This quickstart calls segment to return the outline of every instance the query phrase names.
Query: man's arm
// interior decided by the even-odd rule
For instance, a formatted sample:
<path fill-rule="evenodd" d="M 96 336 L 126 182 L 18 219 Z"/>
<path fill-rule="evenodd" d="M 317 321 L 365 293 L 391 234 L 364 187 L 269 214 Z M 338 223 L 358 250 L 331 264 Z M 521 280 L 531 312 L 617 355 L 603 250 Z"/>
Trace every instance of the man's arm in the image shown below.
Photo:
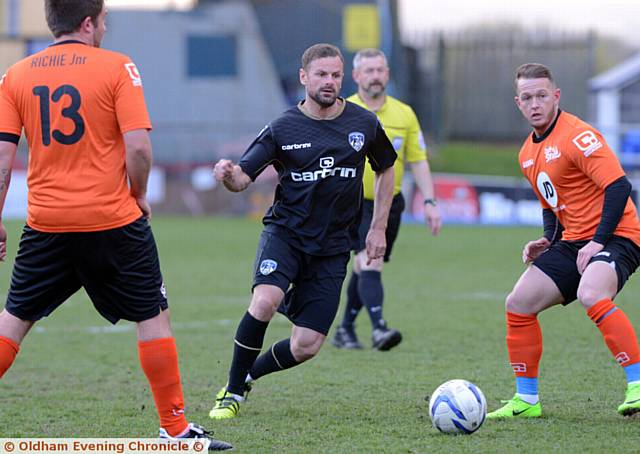
<path fill-rule="evenodd" d="M 366 240 L 366 247 L 368 260 L 367 264 L 370 264 L 372 260 L 383 257 L 386 249 L 386 239 L 385 235 L 389 213 L 393 197 L 394 181 L 394 173 L 393 166 L 384 169 L 382 172 L 376 172 L 375 179 L 375 184 L 374 207 L 370 228 Z"/>
<path fill-rule="evenodd" d="M 214 167 L 214 175 L 217 180 L 223 183 L 223 184 L 230 192 L 240 192 L 246 189 L 252 181 L 250 177 L 246 174 L 244 172 L 240 166 L 227 159 L 222 159 L 216 163 Z"/>
<path fill-rule="evenodd" d="M 17 148 L 17 144 L 6 141 L 0 141 L 0 261 L 4 261 L 6 257 L 6 242 L 7 236 L 6 231 L 2 223 L 2 214 L 11 178 L 13 162 L 15 158 Z"/>
<path fill-rule="evenodd" d="M 130 193 L 135 199 L 144 216 L 151 218 L 151 209 L 147 199 L 147 185 L 152 163 L 152 154 L 151 143 L 148 131 L 145 129 L 139 129 L 125 133 L 124 138 L 126 150 L 126 170 L 130 186 Z"/>
<path fill-rule="evenodd" d="M 604 199 L 601 219 L 593 239 L 579 250 L 576 263 L 579 271 L 581 274 L 587 266 L 590 259 L 604 248 L 604 246 L 614 233 L 624 213 L 625 208 L 632 189 L 632 185 L 624 175 L 607 186 L 604 191 Z"/>
<path fill-rule="evenodd" d="M 424 207 L 425 211 L 425 221 L 430 228 L 433 235 L 437 235 L 441 228 L 442 223 L 440 213 L 438 208 L 435 204 L 435 193 L 433 180 L 430 169 L 429 163 L 425 160 L 414 162 L 411 163 L 411 169 L 416 183 L 426 200 L 432 200 L 434 203 L 425 203 Z"/>

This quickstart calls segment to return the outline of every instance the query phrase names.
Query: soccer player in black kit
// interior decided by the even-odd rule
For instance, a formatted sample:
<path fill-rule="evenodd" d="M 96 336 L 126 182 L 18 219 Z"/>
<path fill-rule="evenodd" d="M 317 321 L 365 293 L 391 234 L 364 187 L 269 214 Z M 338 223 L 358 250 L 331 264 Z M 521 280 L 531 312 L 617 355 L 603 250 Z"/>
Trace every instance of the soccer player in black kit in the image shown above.
<path fill-rule="evenodd" d="M 209 415 L 214 419 L 226 419 L 235 417 L 252 381 L 270 373 L 294 367 L 315 356 L 324 342 L 338 309 L 340 294 L 350 253 L 355 243 L 362 205 L 362 179 L 366 157 L 376 173 L 376 187 L 373 218 L 366 242 L 368 260 L 382 257 L 386 249 L 385 231 L 393 193 L 395 152 L 375 114 L 339 97 L 344 71 L 344 60 L 339 49 L 329 44 L 317 44 L 304 51 L 299 77 L 305 91 L 305 99 L 265 127 L 244 154 L 237 165 L 226 159 L 219 160 L 214 169 L 215 177 L 230 191 L 241 192 L 269 165 L 273 165 L 279 176 L 274 202 L 263 219 L 264 227 L 257 250 L 251 303 L 237 329 L 228 383 L 217 393 L 215 404 Z M 283 313 L 293 324 L 291 337 L 277 342 L 260 355 L 267 326 L 276 311 Z"/>

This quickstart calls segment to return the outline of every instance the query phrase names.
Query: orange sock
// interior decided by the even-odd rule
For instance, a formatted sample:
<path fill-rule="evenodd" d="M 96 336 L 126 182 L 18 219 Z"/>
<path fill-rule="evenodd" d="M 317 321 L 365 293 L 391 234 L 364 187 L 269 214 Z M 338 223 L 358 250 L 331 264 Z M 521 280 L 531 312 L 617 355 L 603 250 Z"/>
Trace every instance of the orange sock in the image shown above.
<path fill-rule="evenodd" d="M 635 330 L 624 312 L 614 304 L 611 299 L 603 299 L 591 307 L 587 312 L 588 316 L 594 322 L 601 332 L 604 338 L 605 342 L 619 364 L 623 367 L 635 363 L 640 362 L 640 351 Z"/>
<path fill-rule="evenodd" d="M 1 336 L 0 337 L 0 379 L 8 369 L 9 369 L 13 362 L 19 350 L 19 345 L 11 339 Z"/>
<path fill-rule="evenodd" d="M 160 421 L 160 425 L 172 436 L 180 434 L 187 428 L 188 424 L 184 414 L 184 403 L 178 364 L 178 357 L 174 337 L 145 341 L 138 341 L 138 348 L 139 356 L 142 368 L 150 384 Z"/>
<path fill-rule="evenodd" d="M 543 348 L 542 343 L 542 334 L 536 315 L 532 314 L 519 314 L 506 311 L 507 327 L 507 334 L 506 339 L 511 365 L 516 376 L 534 378 L 538 377 L 538 368 L 542 353 Z"/>

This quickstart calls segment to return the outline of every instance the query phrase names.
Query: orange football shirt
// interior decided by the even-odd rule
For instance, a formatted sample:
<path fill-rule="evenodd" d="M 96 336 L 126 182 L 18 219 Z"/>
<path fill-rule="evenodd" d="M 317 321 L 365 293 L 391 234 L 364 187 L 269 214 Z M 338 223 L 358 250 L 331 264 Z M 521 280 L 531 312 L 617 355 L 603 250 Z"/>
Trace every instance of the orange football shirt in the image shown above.
<path fill-rule="evenodd" d="M 140 75 L 136 67 L 127 56 L 87 45 L 76 41 L 66 41 L 54 45 L 15 64 L 6 73 L 0 85 L 0 132 L 20 135 L 23 128 L 29 145 L 28 180 L 28 213 L 27 224 L 35 230 L 47 232 L 98 231 L 124 226 L 132 222 L 143 214 L 130 194 L 125 164 L 125 147 L 123 133 L 139 129 L 152 129 L 145 103 Z"/>
<path fill-rule="evenodd" d="M 519 156 L 521 170 L 532 186 L 543 207 L 552 209 L 565 229 L 562 239 L 570 241 L 592 239 L 600 222 L 604 200 L 604 189 L 625 174 L 617 158 L 598 131 L 577 117 L 566 112 L 561 112 L 550 132 L 538 138 L 531 134 L 522 146 Z M 640 224 L 635 206 L 629 197 L 622 217 L 614 233 L 619 236 L 625 237 L 640 245 Z"/>

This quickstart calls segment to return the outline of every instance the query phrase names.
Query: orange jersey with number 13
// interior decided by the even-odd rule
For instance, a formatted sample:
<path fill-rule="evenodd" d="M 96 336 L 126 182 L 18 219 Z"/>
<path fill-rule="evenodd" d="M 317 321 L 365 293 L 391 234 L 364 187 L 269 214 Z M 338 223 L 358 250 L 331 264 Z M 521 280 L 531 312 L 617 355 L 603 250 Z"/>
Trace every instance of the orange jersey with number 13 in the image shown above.
<path fill-rule="evenodd" d="M 0 132 L 20 135 L 23 128 L 29 145 L 28 184 L 28 225 L 37 230 L 47 232 L 92 231 L 107 230 L 128 224 L 141 216 L 141 212 L 129 191 L 125 163 L 125 148 L 123 133 L 139 129 L 152 129 L 145 103 L 140 74 L 129 58 L 121 54 L 93 47 L 74 41 L 66 41 L 54 45 L 15 64 L 6 73 L 0 85 Z"/>
<path fill-rule="evenodd" d="M 617 158 L 598 131 L 575 116 L 561 111 L 556 122 L 544 136 L 536 138 L 532 135 L 528 137 L 521 149 L 519 156 L 519 163 L 524 176 L 528 179 L 543 207 L 552 209 L 565 229 L 562 239 L 570 241 L 592 239 L 600 222 L 604 200 L 604 189 L 625 174 Z M 628 199 L 622 218 L 613 234 L 627 238 L 640 246 L 640 226 L 635 205 Z"/>

